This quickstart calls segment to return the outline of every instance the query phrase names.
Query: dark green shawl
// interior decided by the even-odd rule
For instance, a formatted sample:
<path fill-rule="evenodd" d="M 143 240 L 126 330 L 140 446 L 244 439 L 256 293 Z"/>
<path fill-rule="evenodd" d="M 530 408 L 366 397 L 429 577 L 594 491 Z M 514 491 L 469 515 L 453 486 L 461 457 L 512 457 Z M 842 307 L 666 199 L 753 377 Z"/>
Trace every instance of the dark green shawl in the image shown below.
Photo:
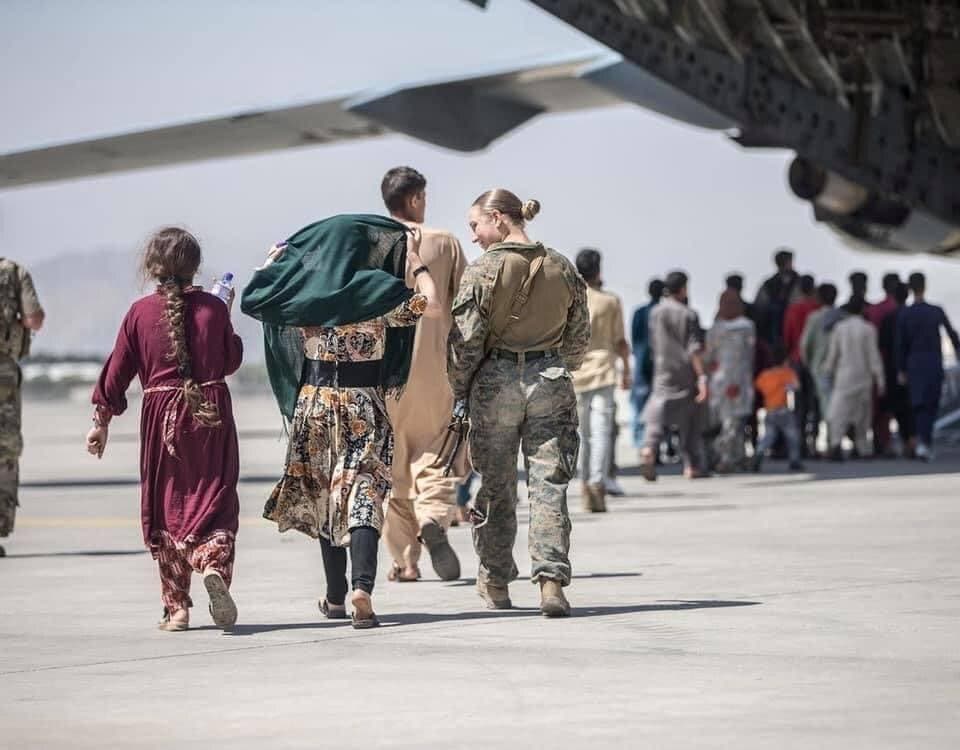
<path fill-rule="evenodd" d="M 242 293 L 241 310 L 263 323 L 266 364 L 272 388 L 282 414 L 292 420 L 299 389 L 304 359 L 302 338 L 298 328 L 306 326 L 336 326 L 367 321 L 384 315 L 408 300 L 413 294 L 404 282 L 407 227 L 389 218 L 373 215 L 339 215 L 307 226 L 291 236 L 281 257 L 256 273 Z M 385 354 L 379 383 L 387 392 L 400 392 L 409 374 L 415 327 L 387 328 Z"/>

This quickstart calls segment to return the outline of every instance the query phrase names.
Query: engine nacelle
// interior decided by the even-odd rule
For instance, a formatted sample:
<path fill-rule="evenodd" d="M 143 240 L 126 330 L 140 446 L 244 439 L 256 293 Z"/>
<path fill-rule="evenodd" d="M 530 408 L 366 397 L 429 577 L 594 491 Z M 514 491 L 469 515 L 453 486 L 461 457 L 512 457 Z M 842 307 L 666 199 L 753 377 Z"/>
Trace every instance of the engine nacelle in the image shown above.
<path fill-rule="evenodd" d="M 827 224 L 855 249 L 907 253 L 930 253 L 944 255 L 960 253 L 960 227 L 949 224 L 921 210 L 917 210 L 899 201 L 886 198 L 798 156 L 790 165 L 788 176 L 791 189 L 797 197 L 809 201 L 813 206 L 816 220 Z"/>

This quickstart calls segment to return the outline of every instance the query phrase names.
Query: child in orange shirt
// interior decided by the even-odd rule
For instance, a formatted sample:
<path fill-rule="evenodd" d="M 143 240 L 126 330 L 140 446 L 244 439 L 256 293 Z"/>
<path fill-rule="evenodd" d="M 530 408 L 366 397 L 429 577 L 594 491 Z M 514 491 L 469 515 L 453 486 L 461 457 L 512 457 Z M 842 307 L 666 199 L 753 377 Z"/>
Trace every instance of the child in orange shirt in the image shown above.
<path fill-rule="evenodd" d="M 762 395 L 766 412 L 764 436 L 757 446 L 753 461 L 753 471 L 760 471 L 765 454 L 782 434 L 787 444 L 790 471 L 803 471 L 803 466 L 800 460 L 800 435 L 795 414 L 789 404 L 790 396 L 799 386 L 797 375 L 790 365 L 788 356 L 783 346 L 778 344 L 773 351 L 774 361 L 780 364 L 761 371 L 755 381 L 756 388 Z"/>

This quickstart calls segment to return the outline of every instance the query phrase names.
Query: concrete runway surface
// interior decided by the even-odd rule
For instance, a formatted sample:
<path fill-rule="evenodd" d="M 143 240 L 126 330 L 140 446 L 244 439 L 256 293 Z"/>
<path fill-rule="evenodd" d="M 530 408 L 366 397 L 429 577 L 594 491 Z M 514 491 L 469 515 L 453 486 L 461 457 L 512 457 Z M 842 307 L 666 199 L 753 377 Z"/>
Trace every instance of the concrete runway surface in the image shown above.
<path fill-rule="evenodd" d="M 762 474 L 689 482 L 670 471 L 652 486 L 633 474 L 622 478 L 629 497 L 610 500 L 607 515 L 584 514 L 573 486 L 573 618 L 548 622 L 537 613 L 537 589 L 523 578 L 511 586 L 514 611 L 486 612 L 473 588 L 476 563 L 467 529 L 450 531 L 467 579 L 441 584 L 424 559 L 424 582 L 388 584 L 383 551 L 374 603 L 385 627 L 369 632 L 321 619 L 315 603 L 324 590 L 318 544 L 292 531 L 282 536 L 258 516 L 284 456 L 277 418 L 267 398 L 240 398 L 236 404 L 242 450 L 241 520 L 234 592 L 241 614 L 236 630 L 225 634 L 211 626 L 202 585 L 195 579 L 192 630 L 167 634 L 154 629 L 161 609 L 155 564 L 142 548 L 137 514 L 137 403 L 115 423 L 106 457 L 99 462 L 82 452 L 90 414 L 83 403 L 26 403 L 21 513 L 0 566 L 0 748 L 584 748 L 956 748 L 960 742 L 960 658 L 957 647 L 960 590 L 958 453 L 945 453 L 932 465 L 887 461 L 808 465 L 812 473 L 789 476 L 776 461 Z M 517 561 L 526 574 L 526 505 L 521 502 Z M 633 454 L 621 445 L 624 466 Z"/>

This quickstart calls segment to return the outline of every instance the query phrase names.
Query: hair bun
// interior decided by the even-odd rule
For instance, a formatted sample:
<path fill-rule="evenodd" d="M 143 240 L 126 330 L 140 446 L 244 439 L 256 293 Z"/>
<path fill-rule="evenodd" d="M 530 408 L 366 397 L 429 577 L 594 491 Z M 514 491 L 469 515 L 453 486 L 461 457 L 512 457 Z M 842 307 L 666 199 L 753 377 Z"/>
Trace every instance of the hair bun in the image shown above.
<path fill-rule="evenodd" d="M 534 219 L 540 211 L 542 205 L 535 199 L 526 200 L 522 205 L 521 212 L 523 219 L 528 221 Z"/>

